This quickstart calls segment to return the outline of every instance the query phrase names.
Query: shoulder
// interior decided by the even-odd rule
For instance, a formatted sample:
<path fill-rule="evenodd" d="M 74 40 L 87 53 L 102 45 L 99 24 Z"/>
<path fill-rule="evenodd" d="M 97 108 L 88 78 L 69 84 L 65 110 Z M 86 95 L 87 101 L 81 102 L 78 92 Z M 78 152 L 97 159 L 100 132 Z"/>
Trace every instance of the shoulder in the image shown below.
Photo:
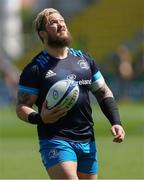
<path fill-rule="evenodd" d="M 69 48 L 70 53 L 75 56 L 82 57 L 83 57 L 83 52 L 80 50 L 72 48 Z"/>
<path fill-rule="evenodd" d="M 44 52 L 45 51 L 41 51 L 41 52 L 37 54 L 37 55 L 32 58 L 31 62 L 26 65 L 23 69 L 23 71 L 32 71 L 41 70 L 45 68 L 46 64 L 48 64 L 49 60 L 48 62 L 48 58 Z"/>
<path fill-rule="evenodd" d="M 77 49 L 71 48 L 69 48 L 71 54 L 75 55 L 73 56 L 84 57 L 90 57 L 85 51 Z"/>
<path fill-rule="evenodd" d="M 90 68 L 92 72 L 92 74 L 95 74 L 98 70 L 99 68 L 95 58 L 94 58 L 91 56 L 86 52 L 85 51 L 72 48 L 69 49 L 71 54 L 73 54 L 73 56 L 76 56 L 80 58 L 78 63 L 82 64 L 80 65 L 86 67 L 90 67 Z"/>
<path fill-rule="evenodd" d="M 34 56 L 31 61 L 32 62 L 30 62 L 27 64 L 25 66 L 22 70 L 21 75 L 25 76 L 30 75 L 28 76 L 35 75 L 37 74 L 38 75 L 42 69 L 45 63 L 43 63 L 44 59 L 43 61 L 44 57 L 42 60 L 43 52 L 38 53 L 36 56 Z"/>
<path fill-rule="evenodd" d="M 77 56 L 83 58 L 89 62 L 94 61 L 96 62 L 96 59 L 91 56 L 86 52 L 82 50 L 71 48 L 69 48 L 71 54 L 75 56 Z"/>

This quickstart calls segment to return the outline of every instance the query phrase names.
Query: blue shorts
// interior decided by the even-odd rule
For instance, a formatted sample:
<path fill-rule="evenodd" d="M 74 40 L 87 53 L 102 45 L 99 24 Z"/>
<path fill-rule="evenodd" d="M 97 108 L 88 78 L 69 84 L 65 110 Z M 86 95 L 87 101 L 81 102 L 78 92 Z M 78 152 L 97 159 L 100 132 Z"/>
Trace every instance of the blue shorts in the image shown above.
<path fill-rule="evenodd" d="M 97 174 L 98 170 L 98 165 L 97 156 L 96 145 L 94 141 L 90 142 L 82 142 L 84 143 L 79 142 L 63 140 L 51 139 L 47 139 L 43 140 L 40 140 L 39 142 L 40 146 L 40 150 L 42 161 L 46 169 L 61 162 L 68 161 L 73 161 L 77 162 L 77 167 L 78 165 L 77 171 L 82 173 L 93 174 Z"/>

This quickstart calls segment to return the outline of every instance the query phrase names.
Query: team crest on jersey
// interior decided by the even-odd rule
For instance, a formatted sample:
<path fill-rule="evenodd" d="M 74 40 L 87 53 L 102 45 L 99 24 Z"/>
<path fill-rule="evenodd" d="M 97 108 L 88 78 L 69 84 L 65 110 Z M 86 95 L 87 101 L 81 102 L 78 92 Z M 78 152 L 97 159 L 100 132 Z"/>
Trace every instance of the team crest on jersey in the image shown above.
<path fill-rule="evenodd" d="M 45 76 L 45 78 L 49 78 L 56 75 L 56 73 L 51 70 L 48 70 L 48 71 Z"/>
<path fill-rule="evenodd" d="M 82 69 L 84 69 L 88 70 L 89 69 L 89 65 L 88 64 L 85 60 L 81 59 L 82 60 L 79 60 L 77 64 L 79 64 Z"/>
<path fill-rule="evenodd" d="M 69 74 L 67 77 L 67 79 L 75 80 L 76 79 L 76 75 L 74 74 Z"/>

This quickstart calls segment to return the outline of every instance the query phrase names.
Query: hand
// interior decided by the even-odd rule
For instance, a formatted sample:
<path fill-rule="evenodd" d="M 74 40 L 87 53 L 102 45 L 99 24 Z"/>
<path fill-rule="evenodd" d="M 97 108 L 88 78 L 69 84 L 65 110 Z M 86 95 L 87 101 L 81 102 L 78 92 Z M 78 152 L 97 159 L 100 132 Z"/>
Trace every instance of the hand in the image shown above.
<path fill-rule="evenodd" d="M 53 123 L 59 120 L 59 119 L 67 114 L 67 110 L 63 107 L 58 106 L 53 108 L 49 110 L 48 107 L 48 105 L 46 101 L 45 101 L 42 106 L 41 114 L 42 120 L 45 124 L 52 123 Z"/>
<path fill-rule="evenodd" d="M 113 141 L 117 143 L 121 143 L 124 139 L 125 135 L 125 132 L 122 126 L 120 125 L 113 125 L 111 129 L 111 131 L 114 136 L 114 137 Z"/>

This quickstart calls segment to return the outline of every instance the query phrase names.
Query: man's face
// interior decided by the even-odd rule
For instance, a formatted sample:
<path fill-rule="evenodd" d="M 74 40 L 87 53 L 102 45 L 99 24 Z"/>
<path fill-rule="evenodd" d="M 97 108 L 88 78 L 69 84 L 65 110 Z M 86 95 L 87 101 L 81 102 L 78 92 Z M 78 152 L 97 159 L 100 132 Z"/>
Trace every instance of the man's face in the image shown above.
<path fill-rule="evenodd" d="M 65 47 L 70 45 L 71 41 L 71 35 L 67 28 L 67 27 L 63 18 L 60 14 L 56 13 L 55 13 L 51 15 L 50 16 L 47 23 L 45 27 L 47 29 L 45 30 L 47 33 L 47 40 L 46 38 L 47 43 L 50 47 L 57 48 Z"/>

